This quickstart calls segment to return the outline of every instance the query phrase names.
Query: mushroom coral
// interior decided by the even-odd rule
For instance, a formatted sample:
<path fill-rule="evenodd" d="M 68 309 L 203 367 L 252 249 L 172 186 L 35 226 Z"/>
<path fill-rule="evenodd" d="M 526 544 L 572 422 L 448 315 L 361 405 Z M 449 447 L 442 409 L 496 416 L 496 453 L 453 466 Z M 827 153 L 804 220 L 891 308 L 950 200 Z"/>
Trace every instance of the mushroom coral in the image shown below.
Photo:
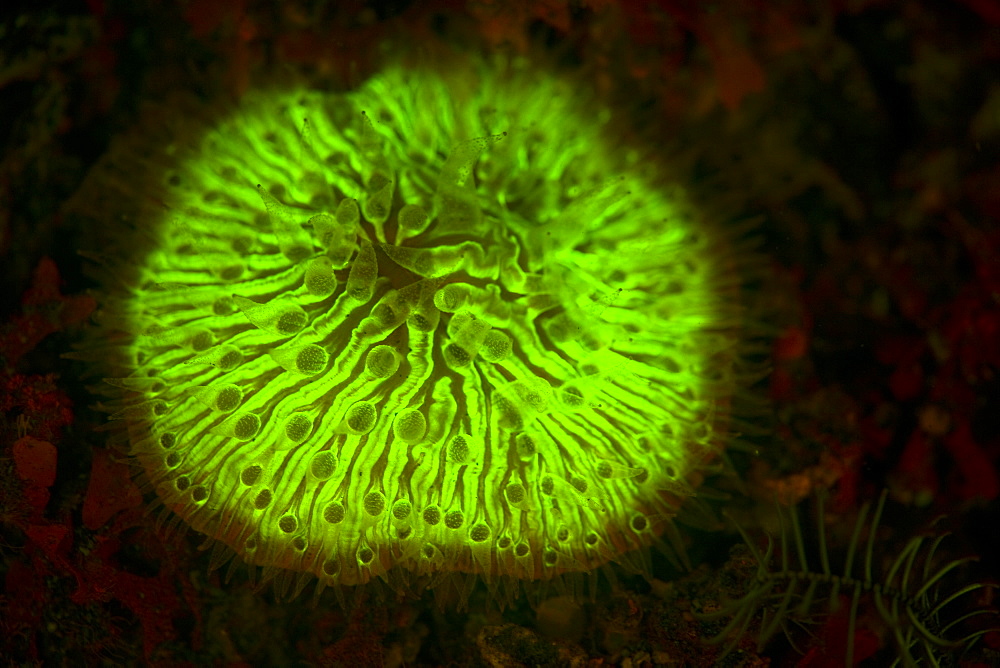
<path fill-rule="evenodd" d="M 623 121 L 566 75 L 513 56 L 465 56 L 429 64 L 389 64 L 352 91 L 331 92 L 295 82 L 255 86 L 237 103 L 164 105 L 142 129 L 116 145 L 92 176 L 77 203 L 106 231 L 107 241 L 95 252 L 104 286 L 97 349 L 117 394 L 111 410 L 150 489 L 177 518 L 268 573 L 313 573 L 323 585 L 358 585 L 379 578 L 408 586 L 454 572 L 475 574 L 488 582 L 538 580 L 596 568 L 655 543 L 728 438 L 732 399 L 741 389 L 740 260 L 729 235 L 694 209 L 642 146 L 626 140 Z"/>

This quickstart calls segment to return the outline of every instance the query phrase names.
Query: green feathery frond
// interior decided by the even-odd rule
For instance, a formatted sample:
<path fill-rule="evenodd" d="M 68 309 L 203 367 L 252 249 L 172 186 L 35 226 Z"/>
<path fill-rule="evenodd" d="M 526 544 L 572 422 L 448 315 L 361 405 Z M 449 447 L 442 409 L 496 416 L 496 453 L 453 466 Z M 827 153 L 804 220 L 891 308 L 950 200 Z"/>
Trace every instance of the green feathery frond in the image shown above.
<path fill-rule="evenodd" d="M 815 534 L 808 545 L 796 508 L 778 508 L 781 530 L 777 540 L 769 537 L 763 553 L 742 527 L 736 525 L 756 565 L 756 574 L 741 597 L 724 603 L 718 610 L 700 616 L 704 621 L 729 620 L 711 642 L 722 645 L 722 656 L 731 653 L 746 634 L 755 631 L 760 652 L 780 630 L 790 635 L 791 624 L 815 623 L 818 617 L 843 612 L 846 605 L 846 633 L 843 639 L 845 666 L 855 666 L 855 637 L 862 619 L 878 618 L 887 631 L 894 654 L 893 666 L 941 665 L 943 655 L 965 652 L 993 627 L 981 618 L 995 615 L 995 610 L 984 608 L 970 610 L 973 594 L 995 585 L 981 581 L 963 585 L 953 582 L 963 567 L 977 560 L 973 557 L 941 559 L 941 547 L 949 532 L 914 535 L 892 559 L 879 552 L 879 531 L 888 493 L 882 492 L 873 510 L 868 502 L 861 507 L 840 561 L 835 559 L 827 533 L 823 495 L 817 495 Z"/>

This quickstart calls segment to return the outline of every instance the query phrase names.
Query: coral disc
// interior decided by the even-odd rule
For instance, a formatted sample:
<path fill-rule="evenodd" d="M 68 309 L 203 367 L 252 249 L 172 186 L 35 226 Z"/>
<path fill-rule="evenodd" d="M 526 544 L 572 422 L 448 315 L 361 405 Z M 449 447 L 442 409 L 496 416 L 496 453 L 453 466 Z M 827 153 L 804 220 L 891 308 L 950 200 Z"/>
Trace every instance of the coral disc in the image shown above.
<path fill-rule="evenodd" d="M 105 299 L 107 337 L 120 360 L 125 397 L 113 418 L 125 421 L 134 454 L 163 504 L 194 528 L 227 545 L 252 564 L 313 573 L 328 583 L 361 584 L 396 568 L 416 576 L 452 571 L 535 580 L 596 567 L 653 542 L 694 482 L 698 469 L 719 448 L 735 384 L 737 310 L 725 242 L 717 238 L 640 152 L 618 139 L 615 115 L 580 93 L 572 82 L 518 60 L 487 60 L 442 67 L 388 67 L 351 92 L 333 93 L 291 86 L 261 87 L 211 122 L 193 118 L 157 151 L 121 148 L 117 160 L 121 192 L 146 204 L 133 238 L 149 238 L 149 251 L 127 241 L 105 251 L 119 267 L 132 267 L 129 287 Z M 128 164 L 139 164 L 154 177 L 152 185 L 129 183 Z"/>

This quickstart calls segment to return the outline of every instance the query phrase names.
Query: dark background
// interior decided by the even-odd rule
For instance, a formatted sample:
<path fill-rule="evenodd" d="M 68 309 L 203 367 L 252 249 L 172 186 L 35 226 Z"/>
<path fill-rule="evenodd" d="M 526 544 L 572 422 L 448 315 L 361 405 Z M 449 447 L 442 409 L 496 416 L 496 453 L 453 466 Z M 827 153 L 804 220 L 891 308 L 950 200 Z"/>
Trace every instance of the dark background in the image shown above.
<path fill-rule="evenodd" d="M 941 546 L 941 559 L 979 556 L 953 573 L 956 583 L 997 582 L 1000 404 L 1000 4 L 992 0 L 804 2 L 573 1 L 309 2 L 93 0 L 5 5 L 0 12 L 0 564 L 0 656 L 9 665 L 650 665 L 843 665 L 844 618 L 812 611 L 760 648 L 755 620 L 725 659 L 706 641 L 721 629 L 691 615 L 742 594 L 754 567 L 732 523 L 681 529 L 695 572 L 679 574 L 655 554 L 649 578 L 625 576 L 594 601 L 576 603 L 545 587 L 528 592 L 542 604 L 499 612 L 478 589 L 466 614 L 424 599 L 339 607 L 333 598 L 276 602 L 270 590 L 254 592 L 242 570 L 226 585 L 194 537 L 156 529 L 120 455 L 107 446 L 91 385 L 100 382 L 85 362 L 59 357 L 82 337 L 99 298 L 78 254 L 94 231 L 66 212 L 76 190 L 112 140 L 178 89 L 205 97 L 238 95 L 258 73 L 281 63 L 298 67 L 331 86 L 356 85 L 373 68 L 373 46 L 384 38 L 459 40 L 492 48 L 542 51 L 593 74 L 594 87 L 643 129 L 654 123 L 685 187 L 728 217 L 759 219 L 755 234 L 766 271 L 756 286 L 753 313 L 766 314 L 770 376 L 755 390 L 768 401 L 756 450 L 732 453 L 736 477 L 718 482 L 731 496 L 709 505 L 734 517 L 756 543 L 780 532 L 776 502 L 801 503 L 803 526 L 815 524 L 816 495 L 825 491 L 832 552 L 843 549 L 861 508 L 888 492 L 874 561 L 887 565 L 913 535 L 953 533 Z M 853 639 L 856 657 L 878 666 L 894 652 L 885 621 L 867 612 Z M 999 664 L 1000 636 L 994 631 L 949 660 L 968 666 Z M 963 596 L 951 618 L 993 604 L 989 588 Z"/>

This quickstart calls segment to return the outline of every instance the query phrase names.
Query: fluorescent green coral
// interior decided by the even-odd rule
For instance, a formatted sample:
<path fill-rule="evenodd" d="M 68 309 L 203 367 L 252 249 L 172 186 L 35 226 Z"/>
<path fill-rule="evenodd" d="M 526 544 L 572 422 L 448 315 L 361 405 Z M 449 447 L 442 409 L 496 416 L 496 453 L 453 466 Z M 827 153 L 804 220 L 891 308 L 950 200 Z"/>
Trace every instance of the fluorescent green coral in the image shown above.
<path fill-rule="evenodd" d="M 726 293 L 733 284 L 718 244 L 635 152 L 616 140 L 612 116 L 561 80 L 523 62 L 472 64 L 439 71 L 390 67 L 351 93 L 331 94 L 307 89 L 255 91 L 193 143 L 172 148 L 175 163 L 160 175 L 167 197 L 161 218 L 143 222 L 156 238 L 156 248 L 138 259 L 141 287 L 119 303 L 132 335 L 121 418 L 129 422 L 135 451 L 163 502 L 191 525 L 228 545 L 255 564 L 309 571 L 330 582 L 361 584 L 397 565 L 418 573 L 451 569 L 532 579 L 597 567 L 627 550 L 650 544 L 685 492 L 684 477 L 716 450 L 733 383 L 735 308 Z"/>

